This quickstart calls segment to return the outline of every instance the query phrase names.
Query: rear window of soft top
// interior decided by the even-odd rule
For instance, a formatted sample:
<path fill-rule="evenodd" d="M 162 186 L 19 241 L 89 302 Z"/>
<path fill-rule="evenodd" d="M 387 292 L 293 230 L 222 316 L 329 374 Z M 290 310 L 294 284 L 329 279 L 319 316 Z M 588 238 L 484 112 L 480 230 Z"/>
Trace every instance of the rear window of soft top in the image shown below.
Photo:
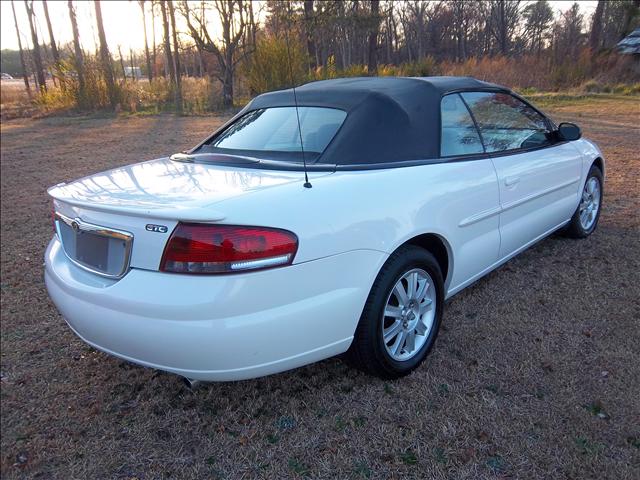
<path fill-rule="evenodd" d="M 309 154 L 308 160 L 316 160 L 326 148 L 338 131 L 346 117 L 346 112 L 335 108 L 302 106 L 298 108 L 300 120 L 300 131 L 299 133 L 295 107 L 274 107 L 254 110 L 246 113 L 205 145 L 202 149 L 212 153 L 223 153 L 232 154 L 236 152 L 244 154 L 253 153 L 260 158 L 270 158 L 269 152 L 288 154 L 284 158 L 293 161 L 302 161 L 301 155 L 295 155 L 301 152 L 300 134 L 301 132 L 305 154 Z M 283 159 L 283 155 L 277 155 L 278 159 Z"/>

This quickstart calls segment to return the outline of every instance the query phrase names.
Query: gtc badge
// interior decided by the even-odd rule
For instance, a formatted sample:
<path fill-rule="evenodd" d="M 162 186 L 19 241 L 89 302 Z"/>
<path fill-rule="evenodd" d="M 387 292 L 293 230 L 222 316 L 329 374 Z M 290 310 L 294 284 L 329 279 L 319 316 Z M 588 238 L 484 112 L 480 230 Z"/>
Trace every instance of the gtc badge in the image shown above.
<path fill-rule="evenodd" d="M 148 231 L 160 233 L 167 233 L 168 229 L 168 227 L 163 225 L 149 224 L 147 224 L 145 228 Z"/>

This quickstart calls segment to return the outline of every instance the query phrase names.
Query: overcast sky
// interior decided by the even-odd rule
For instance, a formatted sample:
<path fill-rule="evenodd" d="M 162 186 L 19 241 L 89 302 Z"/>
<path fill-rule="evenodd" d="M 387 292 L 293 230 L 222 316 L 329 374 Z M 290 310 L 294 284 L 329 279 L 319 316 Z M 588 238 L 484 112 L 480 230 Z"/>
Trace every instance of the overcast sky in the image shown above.
<path fill-rule="evenodd" d="M 118 1 L 101 1 L 104 25 L 109 46 L 114 53 L 119 44 L 125 53 L 130 48 L 140 51 L 144 46 L 144 38 L 142 28 L 142 15 L 137 1 L 122 0 Z M 94 19 L 93 2 L 85 1 L 75 1 L 81 41 L 85 49 L 93 49 L 97 38 Z M 57 44 L 63 44 L 73 40 L 66 1 L 48 1 L 49 11 Z M 18 47 L 10 1 L 0 1 L 0 48 L 5 49 L 14 49 Z M 32 44 L 24 2 L 16 0 L 15 5 L 23 46 Z M 42 8 L 41 1 L 35 1 L 35 8 L 38 21 L 37 25 L 40 42 L 48 41 L 49 37 Z M 591 15 L 597 4 L 597 0 L 578 1 L 584 14 Z M 564 11 L 571 7 L 574 1 L 551 1 L 552 8 L 557 11 Z M 156 26 L 156 42 L 160 45 L 162 36 L 162 27 L 158 19 Z M 148 42 L 152 43 L 152 26 L 149 15 L 147 15 Z M 185 31 L 186 29 L 177 14 L 178 30 Z M 215 21 L 212 26 L 215 33 Z"/>

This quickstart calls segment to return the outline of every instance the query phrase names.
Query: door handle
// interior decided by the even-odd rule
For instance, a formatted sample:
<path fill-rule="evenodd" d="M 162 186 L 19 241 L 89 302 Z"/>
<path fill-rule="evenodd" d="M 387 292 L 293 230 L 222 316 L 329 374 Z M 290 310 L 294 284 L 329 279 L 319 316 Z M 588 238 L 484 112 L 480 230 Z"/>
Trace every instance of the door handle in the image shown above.
<path fill-rule="evenodd" d="M 504 182 L 505 186 L 509 187 L 512 186 L 513 186 L 520 182 L 520 177 L 512 176 L 508 176 L 510 177 L 505 177 Z"/>

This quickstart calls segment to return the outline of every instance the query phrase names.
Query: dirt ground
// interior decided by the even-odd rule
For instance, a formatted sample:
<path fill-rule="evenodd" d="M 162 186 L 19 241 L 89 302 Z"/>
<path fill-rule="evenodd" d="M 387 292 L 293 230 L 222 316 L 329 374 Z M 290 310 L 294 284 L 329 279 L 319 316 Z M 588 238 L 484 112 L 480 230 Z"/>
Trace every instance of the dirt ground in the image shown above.
<path fill-rule="evenodd" d="M 503 478 L 640 479 L 640 98 L 601 97 L 547 108 L 557 120 L 574 120 L 603 148 L 608 162 L 606 193 L 599 228 L 588 240 L 576 241 L 557 236 L 546 239 L 452 299 L 447 307 L 442 332 L 429 359 L 410 377 L 389 383 L 361 374 L 335 359 L 266 378 L 235 383 L 211 384 L 193 392 L 186 389 L 178 377 L 128 364 L 89 348 L 73 335 L 49 300 L 43 284 L 42 254 L 52 234 L 47 186 L 108 168 L 171 153 L 193 145 L 223 120 L 218 117 L 57 118 L 3 122 L 1 129 L 1 410 L 1 472 L 3 478 L 109 478 L 138 479 L 173 478 Z"/>

